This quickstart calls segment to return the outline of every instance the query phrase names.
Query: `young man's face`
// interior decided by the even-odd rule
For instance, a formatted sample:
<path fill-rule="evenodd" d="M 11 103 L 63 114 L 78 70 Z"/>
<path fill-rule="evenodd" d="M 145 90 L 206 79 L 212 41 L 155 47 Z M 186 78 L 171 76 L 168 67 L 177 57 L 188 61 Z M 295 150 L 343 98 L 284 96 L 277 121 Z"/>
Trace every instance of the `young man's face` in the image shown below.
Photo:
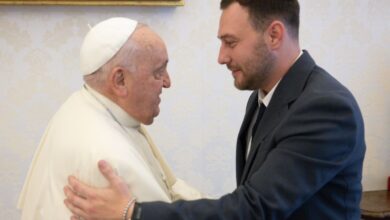
<path fill-rule="evenodd" d="M 218 63 L 227 65 L 228 69 L 232 71 L 235 86 L 241 90 L 254 90 L 259 89 L 264 86 L 265 81 L 269 78 L 270 70 L 273 64 L 273 57 L 268 48 L 264 39 L 264 35 L 262 32 L 255 30 L 250 22 L 248 11 L 236 2 L 235 2 L 223 10 L 220 20 L 218 36 L 221 40 L 221 45 L 218 59 Z"/>

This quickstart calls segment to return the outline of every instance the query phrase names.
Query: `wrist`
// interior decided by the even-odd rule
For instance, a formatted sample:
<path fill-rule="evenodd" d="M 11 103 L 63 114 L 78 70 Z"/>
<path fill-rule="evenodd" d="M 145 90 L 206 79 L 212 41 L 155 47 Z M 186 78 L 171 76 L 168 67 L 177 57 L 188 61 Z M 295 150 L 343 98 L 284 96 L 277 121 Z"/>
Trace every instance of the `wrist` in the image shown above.
<path fill-rule="evenodd" d="M 133 198 L 129 200 L 126 206 L 123 211 L 122 218 L 122 220 L 131 220 L 131 217 L 134 209 L 135 199 L 136 198 Z"/>
<path fill-rule="evenodd" d="M 128 210 L 127 214 L 125 218 L 125 220 L 132 220 L 132 218 L 134 210 L 135 202 L 131 204 Z"/>

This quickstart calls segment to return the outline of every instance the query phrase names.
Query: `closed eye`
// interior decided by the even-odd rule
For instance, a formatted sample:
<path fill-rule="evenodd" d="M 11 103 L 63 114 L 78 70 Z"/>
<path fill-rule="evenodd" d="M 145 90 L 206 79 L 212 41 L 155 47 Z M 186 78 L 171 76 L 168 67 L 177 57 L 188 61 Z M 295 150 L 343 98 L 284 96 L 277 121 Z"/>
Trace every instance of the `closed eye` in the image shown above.
<path fill-rule="evenodd" d="M 227 47 L 234 48 L 236 46 L 237 42 L 235 41 L 224 41 L 224 43 Z"/>
<path fill-rule="evenodd" d="M 226 34 L 218 37 L 222 42 L 223 45 L 230 48 L 234 48 L 237 44 L 238 42 L 238 38 L 234 36 L 229 34 Z"/>
<path fill-rule="evenodd" d="M 157 78 L 158 80 L 162 78 L 163 75 L 166 71 L 166 69 L 168 62 L 167 60 L 163 65 L 157 68 L 153 73 L 153 74 L 156 80 Z"/>

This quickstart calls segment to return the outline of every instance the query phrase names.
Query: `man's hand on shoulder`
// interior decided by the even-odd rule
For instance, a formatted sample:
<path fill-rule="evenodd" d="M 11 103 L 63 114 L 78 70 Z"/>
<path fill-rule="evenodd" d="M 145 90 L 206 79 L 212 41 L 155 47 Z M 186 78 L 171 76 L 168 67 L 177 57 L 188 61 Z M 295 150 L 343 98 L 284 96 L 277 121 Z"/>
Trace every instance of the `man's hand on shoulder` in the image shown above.
<path fill-rule="evenodd" d="M 81 219 L 86 220 L 109 219 L 113 220 L 117 219 L 119 220 L 123 219 L 123 215 L 127 212 L 127 219 L 131 216 L 133 209 L 134 203 L 128 204 L 132 198 L 127 185 L 114 171 L 112 167 L 105 161 L 101 160 L 98 165 L 100 171 L 109 182 L 109 186 L 105 188 L 98 188 L 86 185 L 73 176 L 68 177 L 68 181 L 69 185 L 64 187 L 64 192 L 66 196 L 64 202 L 68 209 L 73 213 L 72 220 L 76 220 Z"/>

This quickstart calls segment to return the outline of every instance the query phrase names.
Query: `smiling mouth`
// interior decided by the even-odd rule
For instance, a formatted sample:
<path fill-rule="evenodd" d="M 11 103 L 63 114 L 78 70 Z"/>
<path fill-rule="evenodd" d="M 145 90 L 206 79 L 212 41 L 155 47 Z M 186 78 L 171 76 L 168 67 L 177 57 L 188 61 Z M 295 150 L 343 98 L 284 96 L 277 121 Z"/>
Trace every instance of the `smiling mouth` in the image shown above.
<path fill-rule="evenodd" d="M 230 70 L 232 71 L 232 75 L 234 78 L 238 76 L 240 74 L 241 70 Z"/>
<path fill-rule="evenodd" d="M 233 67 L 235 66 L 229 66 L 228 64 L 227 68 L 231 71 L 233 76 L 235 76 L 239 74 L 240 71 L 241 73 L 241 69 L 239 68 Z"/>

